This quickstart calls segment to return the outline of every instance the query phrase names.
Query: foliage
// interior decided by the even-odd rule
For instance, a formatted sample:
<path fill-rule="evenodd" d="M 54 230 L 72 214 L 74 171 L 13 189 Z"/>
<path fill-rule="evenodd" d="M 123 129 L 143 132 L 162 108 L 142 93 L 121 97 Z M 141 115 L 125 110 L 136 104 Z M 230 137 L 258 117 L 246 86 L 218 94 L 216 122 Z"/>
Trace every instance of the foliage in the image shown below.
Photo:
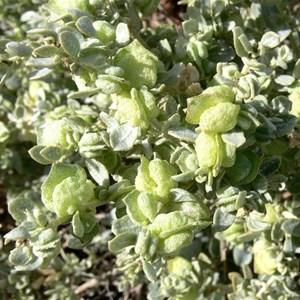
<path fill-rule="evenodd" d="M 81 299 L 81 286 L 92 282 L 88 298 L 100 293 L 100 274 L 89 275 L 108 250 L 116 255 L 114 276 L 119 280 L 118 289 L 123 295 L 142 284 L 148 289 L 148 299 L 286 299 L 299 299 L 300 203 L 299 190 L 300 70 L 299 6 L 296 1 L 258 1 L 196 0 L 178 1 L 186 9 L 181 25 L 153 24 L 153 14 L 163 4 L 156 0 L 69 0 L 61 1 L 23 0 L 12 6 L 10 1 L 0 0 L 0 104 L 0 197 L 7 200 L 8 211 L 15 221 L 15 227 L 5 231 L 5 251 L 1 254 L 0 271 L 7 277 L 0 280 L 3 297 L 13 296 L 19 299 L 40 299 L 42 289 L 50 299 Z M 82 276 L 93 280 L 83 282 Z"/>

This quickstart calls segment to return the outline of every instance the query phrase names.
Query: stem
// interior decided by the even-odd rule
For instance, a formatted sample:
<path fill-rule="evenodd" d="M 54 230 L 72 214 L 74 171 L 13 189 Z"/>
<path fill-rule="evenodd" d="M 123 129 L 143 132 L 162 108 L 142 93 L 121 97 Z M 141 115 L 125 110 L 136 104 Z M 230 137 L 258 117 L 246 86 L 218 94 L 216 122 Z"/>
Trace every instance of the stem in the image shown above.
<path fill-rule="evenodd" d="M 227 246 L 225 241 L 223 239 L 220 243 L 220 249 L 221 261 L 223 264 L 223 280 L 225 284 L 227 281 L 227 273 L 228 269 L 227 260 Z"/>

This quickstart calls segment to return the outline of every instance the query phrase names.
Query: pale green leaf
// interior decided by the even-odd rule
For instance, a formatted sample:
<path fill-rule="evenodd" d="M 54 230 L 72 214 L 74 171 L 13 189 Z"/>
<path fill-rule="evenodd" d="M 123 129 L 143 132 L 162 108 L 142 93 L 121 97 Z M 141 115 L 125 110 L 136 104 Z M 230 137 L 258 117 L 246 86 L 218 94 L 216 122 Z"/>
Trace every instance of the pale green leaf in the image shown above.
<path fill-rule="evenodd" d="M 96 32 L 95 27 L 94 29 L 93 24 L 90 18 L 86 16 L 82 16 L 77 20 L 75 24 L 79 31 L 85 35 L 88 36 L 95 36 Z"/>
<path fill-rule="evenodd" d="M 75 35 L 72 32 L 68 31 L 64 31 L 60 33 L 59 37 L 61 44 L 62 48 L 64 49 L 66 53 L 73 57 L 77 57 L 79 53 L 80 49 L 80 45 L 79 41 Z"/>
<path fill-rule="evenodd" d="M 145 260 L 142 261 L 143 267 L 143 269 L 146 276 L 149 281 L 154 282 L 158 279 L 157 278 L 156 272 L 154 268 L 150 263 Z"/>
<path fill-rule="evenodd" d="M 74 215 L 71 222 L 73 231 L 76 237 L 82 238 L 84 234 L 84 226 L 81 221 L 80 216 L 80 214 L 78 210 Z"/>
<path fill-rule="evenodd" d="M 277 33 L 270 31 L 266 33 L 262 36 L 262 37 L 261 41 L 262 45 L 268 48 L 273 48 L 277 47 L 280 43 L 280 37 Z"/>
<path fill-rule="evenodd" d="M 86 159 L 85 162 L 87 168 L 89 172 L 92 177 L 99 185 L 99 186 L 108 187 L 109 185 L 109 174 L 106 168 L 102 163 L 95 159 Z"/>
<path fill-rule="evenodd" d="M 109 242 L 108 245 L 109 251 L 116 253 L 128 247 L 133 246 L 136 242 L 137 237 L 135 233 L 125 232 L 118 235 Z"/>
<path fill-rule="evenodd" d="M 138 129 L 139 128 L 130 126 L 131 125 L 124 124 L 117 128 L 113 129 L 110 135 L 110 143 L 112 147 L 115 151 L 126 151 L 130 150 L 133 146 L 138 136 Z"/>
<path fill-rule="evenodd" d="M 9 261 L 14 265 L 19 265 L 23 266 L 27 264 L 31 259 L 32 257 L 32 253 L 31 248 L 24 246 L 20 246 L 22 247 L 18 247 L 12 250 L 9 257 Z"/>
<path fill-rule="evenodd" d="M 23 57 L 30 56 L 32 52 L 32 48 L 29 47 L 22 43 L 18 42 L 10 42 L 6 44 L 6 50 L 10 55 L 15 56 Z"/>

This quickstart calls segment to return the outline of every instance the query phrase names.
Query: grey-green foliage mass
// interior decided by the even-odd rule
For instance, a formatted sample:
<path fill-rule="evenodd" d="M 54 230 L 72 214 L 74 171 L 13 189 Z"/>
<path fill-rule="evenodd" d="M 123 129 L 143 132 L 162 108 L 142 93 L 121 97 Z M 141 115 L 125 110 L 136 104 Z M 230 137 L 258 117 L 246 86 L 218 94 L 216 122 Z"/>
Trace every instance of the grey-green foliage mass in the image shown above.
<path fill-rule="evenodd" d="M 300 235 L 299 206 L 300 154 L 300 51 L 299 11 L 296 1 L 239 1 L 207 0 L 179 1 L 186 9 L 180 26 L 161 24 L 153 26 L 150 14 L 162 6 L 157 0 L 119 1 L 95 0 L 57 1 L 20 1 L 13 15 L 8 1 L 0 0 L 0 82 L 0 188 L 6 196 L 9 211 L 17 226 L 5 235 L 5 243 L 16 242 L 7 260 L 19 272 L 46 268 L 59 260 L 63 248 L 88 249 L 90 243 L 103 235 L 99 214 L 106 207 L 114 208 L 108 250 L 117 255 L 116 268 L 122 273 L 118 289 L 122 292 L 141 283 L 148 284 L 149 299 L 246 299 L 300 299 L 299 271 Z M 60 285 L 66 299 L 76 299 L 73 292 Z"/>

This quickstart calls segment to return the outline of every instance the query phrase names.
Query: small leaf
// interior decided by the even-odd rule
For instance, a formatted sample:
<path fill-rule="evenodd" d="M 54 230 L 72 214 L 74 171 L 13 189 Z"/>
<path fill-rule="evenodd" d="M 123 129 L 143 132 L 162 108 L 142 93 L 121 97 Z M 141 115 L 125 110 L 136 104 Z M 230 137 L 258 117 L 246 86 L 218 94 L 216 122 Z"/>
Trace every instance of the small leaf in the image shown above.
<path fill-rule="evenodd" d="M 4 236 L 5 240 L 5 244 L 7 244 L 12 240 L 25 240 L 30 238 L 30 234 L 29 233 L 24 227 L 20 226 L 13 229 Z"/>
<path fill-rule="evenodd" d="M 175 175 L 171 177 L 172 179 L 173 180 L 177 182 L 186 182 L 191 180 L 195 177 L 195 173 L 194 171 L 190 171 L 188 172 L 183 173 L 176 175 Z"/>
<path fill-rule="evenodd" d="M 293 102 L 291 101 L 286 97 L 284 96 L 278 96 L 271 100 L 271 106 L 274 111 L 279 114 L 287 114 L 291 111 Z"/>
<path fill-rule="evenodd" d="M 52 163 L 57 161 L 61 159 L 62 157 L 66 155 L 71 154 L 72 151 L 69 151 L 65 149 L 59 147 L 53 146 L 49 146 L 45 147 L 40 151 L 40 155 L 46 159 L 47 160 L 52 162 Z"/>
<path fill-rule="evenodd" d="M 190 19 L 188 20 L 183 22 L 182 25 L 183 32 L 185 36 L 189 36 L 190 34 L 194 34 L 198 32 L 199 28 L 199 23 L 194 19 Z"/>
<path fill-rule="evenodd" d="M 136 243 L 137 237 L 138 236 L 134 233 L 129 232 L 125 232 L 120 234 L 111 240 L 108 244 L 109 251 L 115 253 L 120 251 L 127 247 L 132 246 Z"/>
<path fill-rule="evenodd" d="M 276 128 L 275 135 L 278 137 L 284 136 L 290 133 L 293 129 L 296 124 L 297 120 L 297 119 L 295 116 L 291 115 L 283 115 L 282 117 L 281 115 L 281 120 L 277 122 L 273 121 L 273 126 L 274 124 Z"/>
<path fill-rule="evenodd" d="M 31 196 L 34 197 L 34 195 L 29 195 L 29 197 L 26 197 L 26 193 L 18 196 L 9 201 L 8 206 L 8 210 L 11 215 L 16 221 L 20 223 L 27 219 L 27 211 L 32 211 L 38 206 L 34 200 L 33 198 L 31 201 Z"/>
<path fill-rule="evenodd" d="M 162 244 L 159 244 L 157 252 L 159 253 L 157 254 L 168 255 L 177 255 L 180 250 L 188 245 L 193 241 L 194 235 L 192 232 L 191 228 L 187 228 L 187 231 L 183 231 L 173 235 L 165 239 Z"/>
<path fill-rule="evenodd" d="M 67 240 L 67 244 L 69 248 L 74 249 L 78 249 L 78 250 L 83 248 L 85 246 L 85 242 L 84 244 L 80 239 L 73 236 L 72 236 Z"/>
<path fill-rule="evenodd" d="M 237 238 L 239 242 L 244 243 L 249 242 L 257 238 L 261 235 L 261 232 L 259 231 L 255 231 L 257 232 L 248 232 L 244 234 L 241 235 Z"/>
<path fill-rule="evenodd" d="M 89 17 L 85 16 L 83 16 L 78 19 L 75 24 L 79 31 L 85 35 L 88 36 L 95 36 L 96 32 L 95 27 L 94 29 L 93 24 Z"/>
<path fill-rule="evenodd" d="M 237 210 L 241 208 L 245 205 L 246 201 L 247 191 L 240 191 L 236 199 L 235 204 L 235 209 Z"/>
<path fill-rule="evenodd" d="M 273 156 L 265 159 L 262 163 L 260 169 L 260 173 L 265 176 L 267 176 L 273 174 L 278 171 L 279 167 L 280 169 L 281 161 L 281 157 L 279 156 Z"/>
<path fill-rule="evenodd" d="M 68 246 L 73 249 L 81 249 L 91 242 L 94 237 L 98 234 L 99 234 L 99 226 L 97 223 L 88 234 L 85 230 L 85 232 L 82 238 L 80 239 L 76 238 L 72 236 L 67 242 L 68 242 Z"/>
<path fill-rule="evenodd" d="M 80 45 L 79 41 L 75 35 L 72 32 L 68 31 L 62 31 L 59 36 L 62 48 L 64 49 L 66 53 L 73 57 L 77 57 L 79 53 L 80 49 Z"/>
<path fill-rule="evenodd" d="M 45 149 L 47 147 L 43 146 L 35 146 L 28 151 L 31 157 L 36 161 L 41 164 L 48 165 L 46 164 L 51 164 L 52 162 L 51 160 L 47 159 L 41 155 L 41 151 Z"/>
<path fill-rule="evenodd" d="M 78 210 L 74 215 L 72 219 L 72 228 L 75 235 L 76 236 L 80 238 L 82 238 L 84 234 L 84 227 L 80 219 L 80 215 Z"/>
<path fill-rule="evenodd" d="M 143 192 L 138 196 L 137 202 L 138 206 L 141 210 L 144 215 L 147 219 L 148 218 L 152 223 L 155 218 L 161 206 L 160 204 L 155 197 L 151 193 Z"/>
<path fill-rule="evenodd" d="M 32 52 L 32 48 L 31 48 L 27 46 L 22 43 L 18 42 L 10 42 L 6 44 L 6 50 L 10 55 L 15 56 L 23 57 L 30 56 Z"/>
<path fill-rule="evenodd" d="M 265 193 L 267 191 L 268 187 L 268 181 L 266 177 L 260 174 L 258 174 L 255 179 L 251 184 L 254 189 L 258 192 L 261 193 Z"/>
<path fill-rule="evenodd" d="M 58 50 L 55 46 L 49 45 L 44 45 L 34 49 L 34 54 L 37 56 L 45 58 L 46 57 L 50 57 L 54 56 L 57 52 Z"/>
<path fill-rule="evenodd" d="M 83 225 L 84 226 L 84 230 L 85 234 L 90 233 L 95 230 L 95 227 L 98 227 L 97 221 L 93 213 L 80 213 L 80 218 L 81 222 Z"/>
<path fill-rule="evenodd" d="M 248 252 L 244 245 L 236 245 L 238 246 L 234 246 L 233 251 L 233 256 L 235 264 L 239 266 L 244 265 L 249 265 L 252 260 L 252 253 Z"/>
<path fill-rule="evenodd" d="M 40 249 L 47 249 L 51 248 L 56 245 L 59 241 L 59 237 L 56 231 L 55 232 L 52 228 L 48 228 L 39 232 L 34 241 L 34 246 L 39 248 Z"/>
<path fill-rule="evenodd" d="M 30 80 L 38 80 L 43 78 L 51 74 L 53 70 L 49 68 L 41 68 L 43 69 L 39 69 L 32 72 L 28 75 Z"/>
<path fill-rule="evenodd" d="M 216 140 L 216 135 L 210 134 L 206 134 L 205 132 L 201 132 L 198 136 L 195 142 L 195 148 L 199 165 L 202 168 L 207 169 L 216 165 L 217 159 L 220 154 L 220 152 Z"/>
<path fill-rule="evenodd" d="M 246 139 L 244 135 L 243 131 L 234 130 L 234 131 L 227 132 L 222 134 L 221 136 L 223 141 L 228 144 L 234 146 L 238 148 L 239 147 L 245 143 Z"/>
<path fill-rule="evenodd" d="M 90 47 L 88 48 L 82 49 L 79 54 L 79 60 L 80 64 L 97 69 L 99 65 L 100 64 L 104 64 L 105 60 L 107 55 L 106 50 L 101 47 Z"/>
<path fill-rule="evenodd" d="M 236 216 L 236 212 L 227 212 L 225 208 L 224 207 L 220 207 L 218 208 L 217 208 L 214 214 L 213 221 L 213 226 L 216 231 L 223 231 L 230 227 L 233 223 L 235 220 Z"/>
<path fill-rule="evenodd" d="M 46 37 L 52 36 L 53 37 L 56 39 L 57 37 L 57 33 L 53 30 L 51 30 L 47 28 L 34 28 L 36 29 L 31 29 L 27 31 L 27 34 L 30 35 L 42 35 Z"/>
<path fill-rule="evenodd" d="M 18 247 L 12 250 L 9 257 L 9 261 L 14 265 L 19 265 L 23 266 L 27 264 L 31 259 L 32 257 L 32 253 L 31 248 L 24 246 L 20 247 Z"/>
<path fill-rule="evenodd" d="M 260 157 L 256 154 L 249 150 L 245 150 L 247 151 L 239 152 L 237 154 L 235 163 L 231 168 L 227 169 L 227 174 L 232 182 L 236 183 L 237 184 L 247 184 L 254 180 L 258 173 L 258 171 L 260 164 Z"/>
<path fill-rule="evenodd" d="M 139 191 L 135 190 L 126 195 L 126 196 L 123 200 L 126 206 L 126 211 L 132 222 L 137 224 L 138 225 L 147 225 L 149 222 L 149 220 L 139 205 L 139 200 L 138 202 L 139 195 Z"/>
<path fill-rule="evenodd" d="M 117 128 L 113 129 L 110 135 L 110 143 L 112 147 L 115 151 L 127 151 L 131 149 L 138 136 L 138 127 L 133 127 L 129 125 L 125 124 Z"/>
<path fill-rule="evenodd" d="M 111 94 L 121 92 L 124 88 L 125 87 L 129 86 L 130 83 L 123 78 L 117 76 L 111 75 L 99 75 L 97 80 L 96 81 L 96 86 L 106 94 Z"/>
<path fill-rule="evenodd" d="M 259 214 L 255 211 L 254 211 L 250 213 L 250 215 L 247 220 L 247 227 L 248 227 L 250 231 L 264 231 L 270 228 L 270 225 L 263 221 Z"/>
<path fill-rule="evenodd" d="M 187 110 L 186 121 L 189 123 L 198 125 L 200 121 L 200 118 L 204 111 L 220 103 L 230 102 L 234 101 L 235 94 L 229 87 L 225 86 L 217 86 L 213 87 L 210 87 L 203 91 L 201 95 L 195 96 L 191 98 L 187 99 L 187 105 L 188 103 Z"/>
<path fill-rule="evenodd" d="M 137 234 L 141 231 L 140 230 L 141 227 L 134 224 L 130 219 L 128 215 L 126 215 L 121 218 L 114 221 L 112 227 L 112 232 L 116 235 L 127 232 L 131 232 Z"/>
<path fill-rule="evenodd" d="M 100 118 L 103 123 L 107 126 L 107 131 L 110 133 L 113 129 L 117 129 L 118 127 L 118 122 L 112 117 L 111 117 L 106 113 L 102 111 L 100 114 Z"/>
<path fill-rule="evenodd" d="M 108 22 L 106 21 L 100 20 L 93 22 L 93 27 L 95 28 L 97 37 L 102 43 L 106 44 L 115 40 L 116 33 L 115 32 L 115 27 Z"/>
<path fill-rule="evenodd" d="M 72 1 L 74 0 L 67 0 L 63 1 L 57 0 L 49 0 L 51 1 L 47 1 L 46 8 L 55 14 L 55 17 L 66 14 L 70 10 L 78 10 L 78 13 L 82 14 L 87 13 L 88 9 L 88 2 L 80 0 Z"/>
<path fill-rule="evenodd" d="M 130 39 L 130 32 L 126 23 L 122 23 L 122 22 L 118 24 L 116 30 L 116 39 L 117 43 L 121 45 L 125 45 L 129 43 Z"/>
<path fill-rule="evenodd" d="M 102 163 L 95 159 L 86 159 L 85 162 L 87 168 L 89 172 L 92 177 L 99 185 L 99 186 L 108 187 L 109 185 L 109 174 L 106 168 Z"/>
<path fill-rule="evenodd" d="M 285 86 L 290 86 L 295 80 L 295 78 L 293 76 L 289 75 L 279 75 L 279 76 L 275 78 L 275 82 L 280 85 Z"/>
<path fill-rule="evenodd" d="M 52 165 L 52 167 L 48 176 L 41 186 L 42 196 L 42 200 L 44 204 L 50 211 L 54 212 L 61 217 L 69 217 L 74 214 L 78 210 L 83 210 L 94 201 L 94 190 L 95 186 L 87 177 L 85 169 L 76 164 L 69 164 L 57 163 Z"/>
<path fill-rule="evenodd" d="M 177 188 L 173 188 L 171 191 L 171 197 L 172 201 L 177 202 L 197 202 L 198 200 L 195 195 L 183 189 Z"/>
<path fill-rule="evenodd" d="M 146 276 L 149 281 L 154 282 L 158 279 L 157 278 L 156 272 L 153 266 L 145 260 L 142 260 L 143 268 L 144 272 Z"/>
<path fill-rule="evenodd" d="M 135 40 L 127 46 L 119 49 L 116 54 L 114 58 L 114 65 L 120 67 L 124 72 L 124 78 L 131 83 L 131 86 L 137 89 L 141 89 L 143 85 L 149 88 L 154 86 L 157 80 L 157 68 L 158 58 L 151 52 L 144 47 L 138 40 Z"/>
<path fill-rule="evenodd" d="M 248 39 L 244 33 L 241 27 L 238 26 L 232 29 L 234 40 L 234 47 L 238 56 L 243 57 L 248 57 L 250 53 L 254 52 L 253 51 L 252 47 Z"/>
<path fill-rule="evenodd" d="M 53 67 L 59 63 L 52 58 L 54 57 L 44 58 L 36 58 L 30 57 L 26 62 L 26 66 L 28 67 L 45 68 L 49 68 Z"/>
<path fill-rule="evenodd" d="M 15 267 L 16 271 L 31 271 L 35 270 L 39 268 L 43 265 L 44 261 L 44 258 L 40 257 L 33 256 L 29 263 L 28 263 L 24 265 L 16 265 Z"/>
<path fill-rule="evenodd" d="M 186 128 L 173 128 L 168 130 L 168 134 L 178 139 L 183 140 L 189 142 L 195 142 L 196 138 L 197 138 L 198 134 L 191 130 Z"/>
<path fill-rule="evenodd" d="M 150 233 L 149 231 L 141 230 L 138 235 L 137 240 L 135 247 L 135 253 L 141 256 L 144 256 L 148 249 L 149 244 L 151 237 Z"/>
<path fill-rule="evenodd" d="M 285 239 L 283 245 L 283 252 L 291 254 L 295 252 L 295 249 L 292 242 L 292 238 L 290 237 L 285 237 Z"/>
<path fill-rule="evenodd" d="M 269 48 L 273 48 L 277 47 L 280 43 L 280 37 L 277 33 L 270 31 L 266 33 L 262 36 L 261 42 L 263 46 Z"/>
<path fill-rule="evenodd" d="M 213 133 L 221 133 L 226 132 L 233 129 L 237 122 L 237 117 L 240 110 L 240 106 L 229 102 L 225 102 L 217 104 L 216 105 L 205 110 L 202 114 L 200 118 L 200 125 L 201 131 Z"/>

